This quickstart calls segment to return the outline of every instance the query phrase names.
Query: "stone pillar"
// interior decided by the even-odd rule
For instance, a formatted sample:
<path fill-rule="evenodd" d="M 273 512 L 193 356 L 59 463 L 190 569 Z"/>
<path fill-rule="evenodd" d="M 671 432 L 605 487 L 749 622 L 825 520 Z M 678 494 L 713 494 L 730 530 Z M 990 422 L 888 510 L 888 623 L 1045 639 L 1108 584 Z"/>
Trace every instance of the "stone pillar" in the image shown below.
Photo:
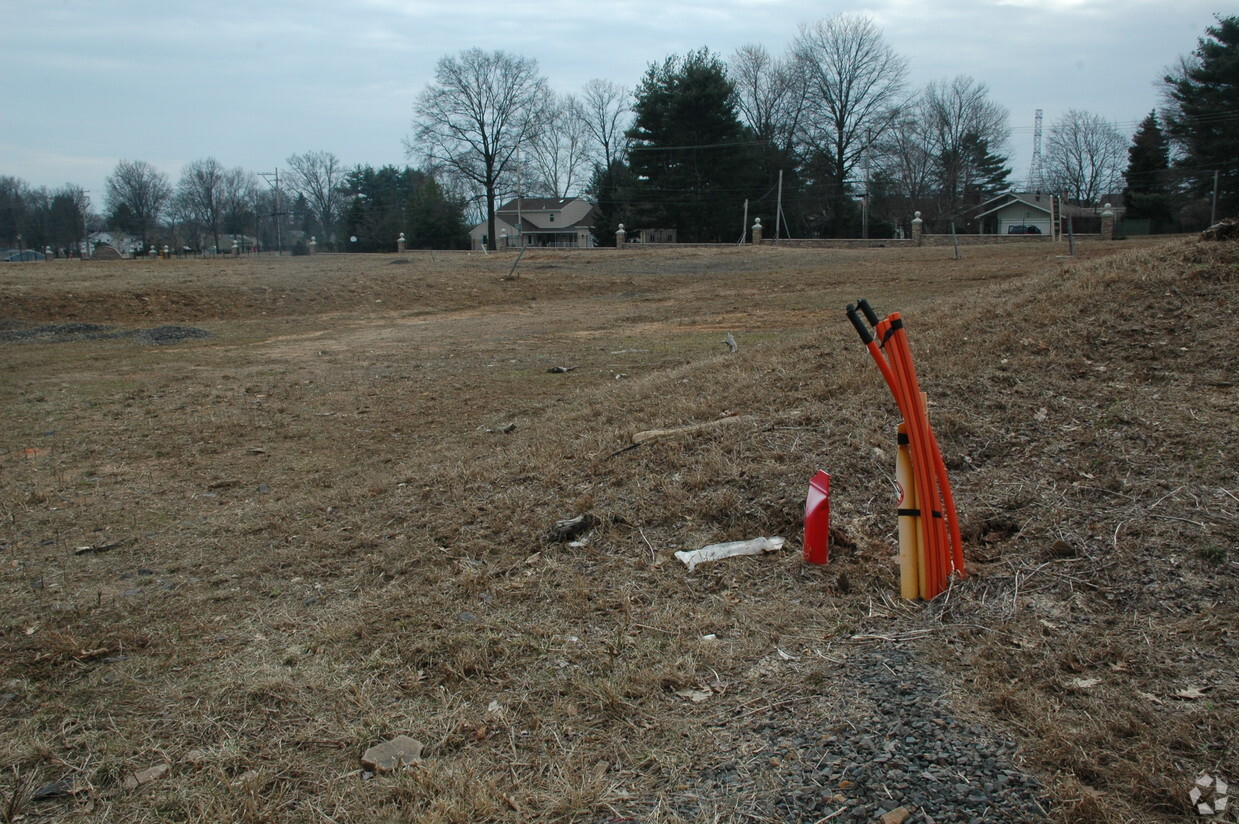
<path fill-rule="evenodd" d="M 620 223 L 616 232 L 616 242 L 617 248 L 625 246 L 626 240 L 626 236 L 627 234 L 623 223 Z"/>
<path fill-rule="evenodd" d="M 308 246 L 308 251 L 310 255 L 316 254 L 317 247 L 316 236 L 311 236 Z"/>
<path fill-rule="evenodd" d="M 911 223 L 912 233 L 912 239 L 915 246 L 919 247 L 923 245 L 923 222 L 920 211 L 914 212 L 914 218 Z"/>
<path fill-rule="evenodd" d="M 751 229 L 752 237 L 752 243 L 755 245 L 760 245 L 762 241 L 763 229 L 761 224 L 760 217 L 757 217 L 754 224 Z"/>
<path fill-rule="evenodd" d="M 1101 239 L 1104 241 L 1113 241 L 1115 233 L 1115 213 L 1110 203 L 1106 203 L 1101 214 Z"/>
<path fill-rule="evenodd" d="M 397 253 L 404 253 L 406 250 L 406 241 L 405 236 L 403 232 L 401 232 L 397 240 Z"/>

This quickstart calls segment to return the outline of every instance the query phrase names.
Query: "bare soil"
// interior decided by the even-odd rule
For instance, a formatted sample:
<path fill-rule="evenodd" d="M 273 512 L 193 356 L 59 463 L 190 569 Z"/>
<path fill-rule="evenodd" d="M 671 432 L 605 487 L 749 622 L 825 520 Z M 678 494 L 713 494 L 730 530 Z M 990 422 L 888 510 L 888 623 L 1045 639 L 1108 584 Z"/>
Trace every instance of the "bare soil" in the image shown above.
<path fill-rule="evenodd" d="M 656 249 L 527 252 L 513 273 L 514 255 L 438 254 L 4 265 L 1 269 L 0 409 L 0 821 L 170 821 L 669 822 L 816 821 L 806 812 L 878 801 L 849 797 L 850 782 L 823 779 L 818 797 L 795 807 L 787 787 L 815 769 L 761 722 L 794 723 L 805 742 L 844 734 L 859 660 L 885 650 L 918 664 L 970 724 L 1016 744 L 1015 763 L 1042 786 L 1045 814 L 1059 822 L 1182 821 L 1196 816 L 1188 792 L 1201 774 L 1237 779 L 1239 517 L 1237 244 L 1182 240 L 1081 244 L 1072 258 L 1055 244 L 912 250 Z M 902 311 L 955 490 L 971 574 L 930 605 L 899 601 L 894 560 L 893 442 L 897 411 L 841 308 L 862 295 L 882 311 Z M 827 567 L 804 565 L 799 549 L 806 482 L 818 467 L 833 473 L 834 549 Z M 790 539 L 784 552 L 705 564 L 689 575 L 673 551 L 772 534 Z M 417 768 L 372 776 L 358 761 L 365 749 L 403 733 L 426 744 Z M 203 338 L 15 334 L 57 324 L 100 324 L 120 333 L 178 326 L 211 333 Z M 631 446 L 634 433 L 732 416 L 743 422 Z M 574 544 L 547 539 L 556 521 L 587 513 L 595 525 Z M 736 782 L 720 787 L 702 777 L 727 762 Z M 950 819 L 946 803 L 912 814 Z"/>

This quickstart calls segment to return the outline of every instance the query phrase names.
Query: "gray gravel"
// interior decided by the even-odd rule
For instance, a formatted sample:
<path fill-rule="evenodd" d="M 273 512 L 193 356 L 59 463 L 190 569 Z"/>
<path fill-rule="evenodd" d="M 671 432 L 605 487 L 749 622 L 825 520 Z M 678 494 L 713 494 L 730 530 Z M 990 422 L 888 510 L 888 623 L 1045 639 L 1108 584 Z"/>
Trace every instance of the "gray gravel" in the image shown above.
<path fill-rule="evenodd" d="M 213 337 L 209 331 L 194 327 L 167 325 L 146 329 L 118 330 L 114 327 L 92 323 L 72 322 L 26 327 L 7 325 L 0 329 L 0 343 L 24 343 L 35 342 L 42 343 L 99 340 L 132 339 L 145 343 L 157 345 L 176 344 L 184 341 Z"/>
<path fill-rule="evenodd" d="M 742 735 L 747 741 L 764 740 L 764 747 L 754 757 L 726 759 L 686 782 L 693 787 L 676 807 L 687 820 L 715 819 L 726 796 L 743 800 L 732 807 L 741 817 L 720 820 L 746 820 L 745 812 L 785 822 L 877 822 L 881 815 L 902 806 L 911 812 L 908 824 L 945 824 L 949 822 L 1046 822 L 1039 783 L 1013 764 L 1015 745 L 982 726 L 958 718 L 943 687 L 913 653 L 899 649 L 855 651 L 846 663 L 828 673 L 833 685 L 849 695 L 835 711 L 826 730 L 793 707 L 754 719 Z"/>

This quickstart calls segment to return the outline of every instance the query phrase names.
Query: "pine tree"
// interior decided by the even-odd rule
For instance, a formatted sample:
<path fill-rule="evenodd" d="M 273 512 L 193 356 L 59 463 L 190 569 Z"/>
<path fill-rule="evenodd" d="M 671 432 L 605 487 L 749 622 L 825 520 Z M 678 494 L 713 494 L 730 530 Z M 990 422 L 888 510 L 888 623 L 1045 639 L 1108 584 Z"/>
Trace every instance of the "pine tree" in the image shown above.
<path fill-rule="evenodd" d="M 989 141 L 970 131 L 963 139 L 962 146 L 966 159 L 965 167 L 966 171 L 962 194 L 964 205 L 976 205 L 1008 188 L 1008 178 L 1011 172 L 1006 157 L 992 153 L 989 146 Z"/>
<path fill-rule="evenodd" d="M 731 242 L 739 235 L 742 201 L 753 194 L 754 166 L 750 136 L 736 114 L 735 90 L 721 61 L 704 48 L 681 58 L 675 56 L 649 68 L 636 92 L 634 124 L 627 134 L 631 140 L 630 169 L 636 180 L 634 188 L 636 217 L 647 227 L 676 228 L 679 241 Z"/>
<path fill-rule="evenodd" d="M 1231 215 L 1239 211 L 1239 120 L 1234 115 L 1239 109 L 1239 15 L 1218 18 L 1218 25 L 1207 28 L 1206 36 L 1200 39 L 1192 58 L 1184 62 L 1181 71 L 1165 77 L 1166 87 L 1177 108 L 1167 118 L 1168 132 L 1183 152 L 1180 164 L 1194 179 L 1193 191 L 1203 196 L 1212 189 L 1215 171 L 1218 178 L 1218 208 Z"/>
<path fill-rule="evenodd" d="M 433 178 L 428 178 L 409 195 L 406 205 L 406 235 L 409 248 L 436 249 L 468 249 L 470 244 L 469 227 L 464 219 L 463 204 L 448 196 Z"/>
<path fill-rule="evenodd" d="M 1172 195 L 1167 182 L 1167 173 L 1170 166 L 1168 141 L 1155 112 L 1151 112 L 1141 123 L 1128 150 L 1129 162 L 1125 175 L 1126 187 L 1123 194 L 1127 218 L 1150 219 L 1153 231 L 1166 228 L 1172 223 Z"/>
<path fill-rule="evenodd" d="M 616 232 L 622 223 L 629 229 L 633 229 L 630 204 L 633 179 L 629 169 L 617 159 L 609 167 L 597 163 L 590 181 L 584 193 L 595 203 L 598 213 L 591 231 L 596 245 L 604 247 L 616 246 Z"/>

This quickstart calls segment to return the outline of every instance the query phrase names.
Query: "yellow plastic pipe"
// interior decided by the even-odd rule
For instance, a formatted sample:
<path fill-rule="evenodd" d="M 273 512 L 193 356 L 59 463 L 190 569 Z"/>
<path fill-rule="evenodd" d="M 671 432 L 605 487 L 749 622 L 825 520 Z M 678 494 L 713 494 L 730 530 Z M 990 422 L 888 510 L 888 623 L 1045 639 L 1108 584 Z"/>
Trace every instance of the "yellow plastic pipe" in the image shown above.
<path fill-rule="evenodd" d="M 927 587 L 924 549 L 920 541 L 920 513 L 917 500 L 916 480 L 914 476 L 906 424 L 900 423 L 897 428 L 898 444 L 896 455 L 896 480 L 900 493 L 897 512 L 898 516 L 899 559 L 901 595 L 904 599 L 913 600 L 926 595 Z"/>

